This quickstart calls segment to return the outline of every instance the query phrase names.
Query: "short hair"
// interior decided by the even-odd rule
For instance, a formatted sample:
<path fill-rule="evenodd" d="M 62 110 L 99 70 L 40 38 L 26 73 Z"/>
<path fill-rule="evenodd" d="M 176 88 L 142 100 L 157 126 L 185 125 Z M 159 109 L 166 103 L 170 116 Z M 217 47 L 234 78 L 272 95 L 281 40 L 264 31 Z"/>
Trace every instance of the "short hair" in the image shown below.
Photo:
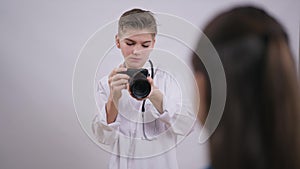
<path fill-rule="evenodd" d="M 140 9 L 135 8 L 125 12 L 125 13 L 122 14 L 119 20 L 118 27 L 118 34 L 119 36 L 123 35 L 126 31 L 131 29 L 138 30 L 145 30 L 145 29 L 150 32 L 154 37 L 157 33 L 157 24 L 152 12 Z"/>

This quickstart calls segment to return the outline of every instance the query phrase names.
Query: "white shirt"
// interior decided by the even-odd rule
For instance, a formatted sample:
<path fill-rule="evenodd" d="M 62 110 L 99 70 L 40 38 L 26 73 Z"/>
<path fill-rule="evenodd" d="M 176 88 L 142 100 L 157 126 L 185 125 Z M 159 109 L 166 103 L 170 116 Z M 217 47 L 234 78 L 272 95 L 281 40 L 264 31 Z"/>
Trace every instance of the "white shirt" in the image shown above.
<path fill-rule="evenodd" d="M 111 147 L 112 156 L 109 165 L 109 169 L 178 169 L 176 150 L 175 148 L 180 139 L 188 134 L 195 119 L 192 112 L 190 112 L 182 106 L 181 90 L 176 80 L 171 75 L 164 71 L 156 68 L 154 79 L 155 86 L 158 87 L 163 94 L 163 112 L 161 115 L 147 98 L 145 105 L 144 119 L 141 109 L 142 105 L 142 101 L 138 101 L 129 95 L 128 90 L 122 90 L 122 95 L 119 101 L 117 118 L 114 123 L 107 124 L 105 105 L 109 96 L 110 91 L 108 83 L 108 76 L 103 77 L 98 84 L 96 96 L 96 101 L 99 108 L 99 112 L 95 116 L 92 127 L 94 133 L 96 138 L 100 143 L 110 145 Z"/>

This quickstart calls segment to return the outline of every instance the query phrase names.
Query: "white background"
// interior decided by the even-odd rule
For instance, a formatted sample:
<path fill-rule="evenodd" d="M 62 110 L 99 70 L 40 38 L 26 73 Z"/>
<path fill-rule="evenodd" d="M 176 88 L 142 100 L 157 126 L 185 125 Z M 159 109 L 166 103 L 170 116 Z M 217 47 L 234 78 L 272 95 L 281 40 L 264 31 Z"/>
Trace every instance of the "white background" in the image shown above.
<path fill-rule="evenodd" d="M 72 77 L 75 64 L 81 48 L 92 34 L 107 23 L 118 18 L 123 12 L 134 7 L 138 7 L 157 12 L 167 13 L 181 17 L 201 28 L 218 13 L 239 4 L 256 4 L 264 8 L 281 22 L 288 32 L 292 49 L 298 64 L 299 42 L 299 31 L 300 1 L 296 0 L 277 1 L 265 0 L 246 1 L 236 0 L 216 0 L 202 1 L 198 0 L 172 1 L 159 1 L 133 0 L 119 1 L 115 0 L 107 1 L 51 0 L 29 0 L 25 1 L 17 0 L 1 0 L 0 5 L 0 86 L 0 169 L 7 169 L 83 169 L 106 168 L 110 154 L 101 149 L 89 139 L 80 126 L 74 108 L 72 98 Z M 207 144 L 201 145 L 197 143 L 198 128 L 183 143 L 178 146 L 178 159 L 180 168 L 199 169 L 204 167 L 208 164 L 207 151 Z M 186 53 L 178 49 L 173 49 L 179 55 Z M 188 63 L 188 56 L 182 56 Z"/>

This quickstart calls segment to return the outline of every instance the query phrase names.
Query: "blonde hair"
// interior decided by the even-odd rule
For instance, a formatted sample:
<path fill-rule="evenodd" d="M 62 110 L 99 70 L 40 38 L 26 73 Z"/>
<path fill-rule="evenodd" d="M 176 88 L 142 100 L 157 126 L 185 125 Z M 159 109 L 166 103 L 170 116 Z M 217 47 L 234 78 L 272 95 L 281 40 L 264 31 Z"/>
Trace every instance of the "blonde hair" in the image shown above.
<path fill-rule="evenodd" d="M 119 20 L 118 27 L 118 35 L 121 36 L 129 30 L 146 30 L 153 35 L 154 38 L 157 33 L 157 26 L 156 21 L 153 15 L 154 14 L 149 11 L 147 11 L 140 9 L 135 8 L 135 9 L 130 10 L 122 14 Z"/>

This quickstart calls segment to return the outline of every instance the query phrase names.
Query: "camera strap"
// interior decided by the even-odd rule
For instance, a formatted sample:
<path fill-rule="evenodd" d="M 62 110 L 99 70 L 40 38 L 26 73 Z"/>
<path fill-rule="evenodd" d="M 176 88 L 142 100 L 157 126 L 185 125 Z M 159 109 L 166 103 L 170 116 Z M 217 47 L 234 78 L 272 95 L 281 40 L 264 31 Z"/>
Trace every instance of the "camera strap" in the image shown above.
<path fill-rule="evenodd" d="M 150 62 L 151 70 L 151 77 L 153 80 L 154 76 L 154 71 L 153 64 L 151 60 L 148 60 L 149 64 Z M 142 112 L 145 112 L 145 101 L 147 100 L 143 100 L 142 107 Z"/>
<path fill-rule="evenodd" d="M 143 125 L 143 134 L 145 139 L 148 140 L 152 140 L 148 138 L 146 133 L 145 130 L 144 118 L 145 108 L 145 104 L 146 98 L 144 101 L 143 99 L 142 107 L 142 111 Z M 154 76 L 154 71 L 153 64 L 151 60 L 148 60 L 150 64 L 151 68 L 151 77 L 153 80 Z"/>

